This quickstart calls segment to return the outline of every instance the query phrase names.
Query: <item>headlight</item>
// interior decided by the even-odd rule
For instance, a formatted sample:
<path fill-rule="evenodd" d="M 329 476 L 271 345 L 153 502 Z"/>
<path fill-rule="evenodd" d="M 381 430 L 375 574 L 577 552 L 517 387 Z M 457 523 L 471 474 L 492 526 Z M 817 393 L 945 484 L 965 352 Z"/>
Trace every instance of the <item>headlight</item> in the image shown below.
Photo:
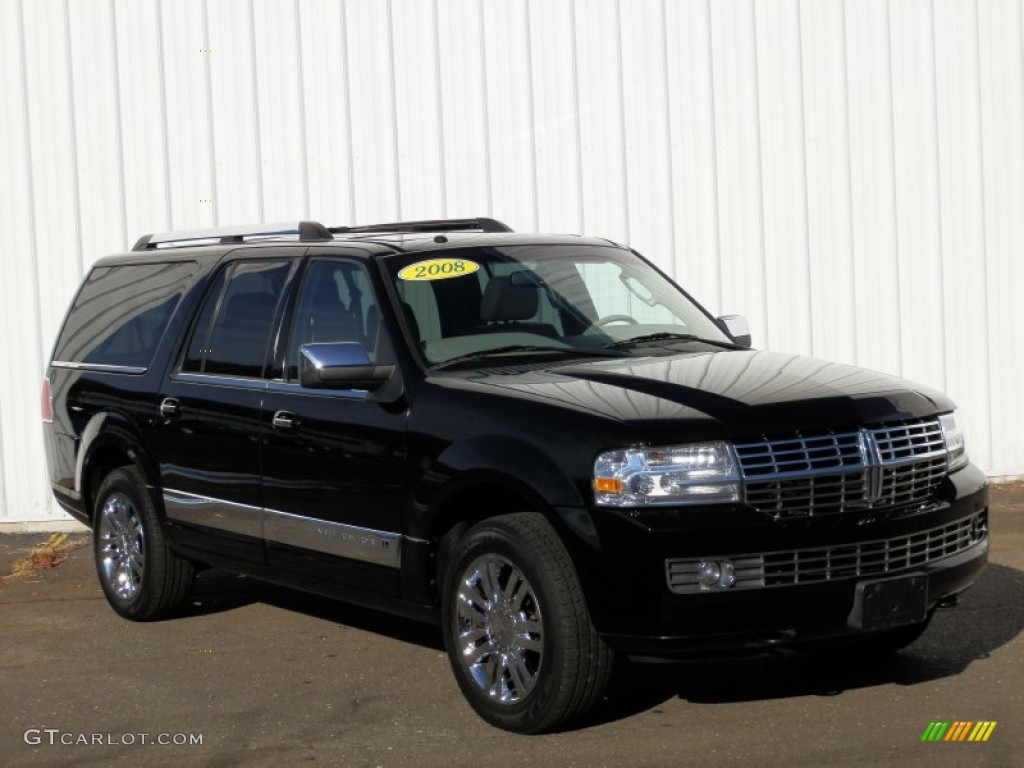
<path fill-rule="evenodd" d="M 967 465 L 969 461 L 965 446 L 965 438 L 958 424 L 955 412 L 939 416 L 941 427 L 947 451 L 947 461 L 948 471 L 952 472 Z"/>
<path fill-rule="evenodd" d="M 736 459 L 730 445 L 724 442 L 710 442 L 655 448 L 617 450 L 600 454 L 595 461 L 593 485 L 598 506 L 622 506 L 699 504 L 739 502 L 741 496 L 741 481 Z"/>

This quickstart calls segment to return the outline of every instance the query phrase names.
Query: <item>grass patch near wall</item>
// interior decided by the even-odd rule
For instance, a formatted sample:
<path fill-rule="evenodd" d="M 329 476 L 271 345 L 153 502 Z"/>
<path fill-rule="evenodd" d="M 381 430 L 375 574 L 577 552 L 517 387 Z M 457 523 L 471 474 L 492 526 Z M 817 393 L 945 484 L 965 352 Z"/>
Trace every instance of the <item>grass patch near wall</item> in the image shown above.
<path fill-rule="evenodd" d="M 88 536 L 80 536 L 72 537 L 66 533 L 54 533 L 43 543 L 31 549 L 21 558 L 14 563 L 10 573 L 3 577 L 3 581 L 12 581 L 22 579 L 56 567 L 66 560 L 71 553 L 87 545 L 88 541 Z"/>

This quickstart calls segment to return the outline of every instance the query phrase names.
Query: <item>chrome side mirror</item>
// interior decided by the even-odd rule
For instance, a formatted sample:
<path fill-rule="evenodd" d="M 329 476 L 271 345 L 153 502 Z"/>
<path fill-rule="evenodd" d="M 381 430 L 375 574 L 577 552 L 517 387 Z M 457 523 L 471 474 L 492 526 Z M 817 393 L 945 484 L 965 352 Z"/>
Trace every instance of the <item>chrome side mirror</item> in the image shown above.
<path fill-rule="evenodd" d="M 752 342 L 750 332 L 749 324 L 746 318 L 741 315 L 725 315 L 718 318 L 719 324 L 728 335 L 732 337 L 736 344 L 740 346 L 749 348 Z"/>
<path fill-rule="evenodd" d="M 391 375 L 394 369 L 394 365 L 376 365 L 371 362 L 363 345 L 358 342 L 329 342 L 304 344 L 299 348 L 299 376 L 301 386 L 312 388 L 358 389 L 371 391 L 380 387 Z"/>

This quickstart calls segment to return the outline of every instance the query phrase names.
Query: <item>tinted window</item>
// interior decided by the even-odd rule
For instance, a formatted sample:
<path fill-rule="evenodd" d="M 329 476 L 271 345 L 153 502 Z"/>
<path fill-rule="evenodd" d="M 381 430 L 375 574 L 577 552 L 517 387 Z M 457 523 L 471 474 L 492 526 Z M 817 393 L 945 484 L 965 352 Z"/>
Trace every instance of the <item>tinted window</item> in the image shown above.
<path fill-rule="evenodd" d="M 496 350 L 529 347 L 529 352 L 594 355 L 595 350 L 609 349 L 609 355 L 630 354 L 647 357 L 675 344 L 728 343 L 728 339 L 711 319 L 672 283 L 636 255 L 617 247 L 569 244 L 490 247 L 470 247 L 430 253 L 430 260 L 414 253 L 389 257 L 386 262 L 404 311 L 427 361 L 437 363 Z M 429 273 L 431 266 L 440 269 L 440 261 L 461 266 L 448 272 Z M 647 342 L 661 342 L 657 349 Z"/>
<path fill-rule="evenodd" d="M 367 275 L 358 265 L 347 261 L 312 261 L 306 271 L 301 287 L 290 338 L 288 362 L 290 379 L 297 378 L 298 349 L 302 344 L 329 342 L 358 342 L 363 344 L 372 363 L 380 358 L 380 316 L 377 301 Z"/>
<path fill-rule="evenodd" d="M 204 303 L 200 312 L 186 352 L 182 370 L 188 372 L 201 372 L 204 361 L 206 346 L 209 336 L 209 331 L 223 292 L 225 282 L 230 269 L 219 272 L 209 290 L 207 298 Z"/>
<path fill-rule="evenodd" d="M 93 269 L 78 293 L 56 346 L 54 357 L 55 361 L 138 367 L 149 367 L 164 331 L 181 297 L 196 271 L 196 262 L 173 262 L 173 263 L 100 267 Z"/>
<path fill-rule="evenodd" d="M 182 370 L 212 374 L 254 377 L 262 376 L 275 314 L 290 267 L 289 262 L 242 262 L 234 264 L 213 283 L 201 310 L 189 344 Z"/>
<path fill-rule="evenodd" d="M 671 324 L 678 321 L 667 306 L 650 300 L 651 295 L 638 280 L 627 275 L 620 266 L 610 262 L 593 262 L 580 264 L 578 270 L 595 308 L 594 319 L 620 315 L 632 317 L 641 324 Z"/>

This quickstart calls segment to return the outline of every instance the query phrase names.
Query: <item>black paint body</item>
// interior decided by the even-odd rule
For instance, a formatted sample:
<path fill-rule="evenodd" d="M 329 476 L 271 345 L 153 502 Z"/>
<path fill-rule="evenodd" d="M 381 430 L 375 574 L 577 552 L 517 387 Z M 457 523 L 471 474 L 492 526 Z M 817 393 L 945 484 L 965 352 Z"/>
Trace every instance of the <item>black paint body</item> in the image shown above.
<path fill-rule="evenodd" d="M 495 511 L 534 510 L 544 513 L 562 538 L 577 568 L 596 628 L 615 648 L 658 657 L 692 651 L 724 652 L 845 636 L 857 578 L 810 585 L 683 595 L 666 588 L 665 559 L 797 549 L 883 539 L 939 526 L 988 508 L 985 476 L 971 465 L 944 478 L 930 503 L 911 514 L 812 519 L 796 525 L 778 522 L 744 504 L 625 509 L 595 507 L 591 483 L 595 456 L 622 447 L 716 440 L 742 441 L 798 431 L 844 430 L 949 412 L 954 405 L 943 395 L 883 374 L 786 354 L 694 344 L 672 356 L 551 362 L 529 360 L 428 371 L 418 355 L 380 261 L 392 254 L 458 248 L 461 237 L 453 234 L 441 247 L 422 236 L 370 237 L 314 247 L 299 243 L 171 249 L 106 258 L 101 266 L 189 259 L 199 265 L 145 373 L 131 374 L 50 366 L 54 420 L 45 428 L 52 489 L 64 509 L 91 526 L 98 468 L 130 460 L 146 474 L 158 509 L 163 509 L 162 488 L 169 487 L 242 504 L 402 535 L 400 568 L 370 564 L 197 525 L 166 523 L 175 547 L 190 557 L 255 576 L 427 620 L 437 620 L 437 557 L 443 533 L 458 521 L 480 519 Z M 312 254 L 335 255 L 365 263 L 380 301 L 380 322 L 391 341 L 396 374 L 374 393 L 310 390 L 280 382 L 289 317 L 302 270 Z M 191 378 L 179 372 L 184 343 L 212 276 L 225 261 L 272 257 L 297 260 L 278 310 L 265 379 Z M 984 548 L 929 569 L 931 604 L 963 590 L 976 579 L 987 558 Z M 469 243 L 539 244 L 580 243 L 580 238 L 474 234 Z M 295 428 L 281 433 L 270 424 L 278 410 L 296 414 Z M 180 401 L 181 416 L 166 420 L 158 408 L 168 396 Z"/>

